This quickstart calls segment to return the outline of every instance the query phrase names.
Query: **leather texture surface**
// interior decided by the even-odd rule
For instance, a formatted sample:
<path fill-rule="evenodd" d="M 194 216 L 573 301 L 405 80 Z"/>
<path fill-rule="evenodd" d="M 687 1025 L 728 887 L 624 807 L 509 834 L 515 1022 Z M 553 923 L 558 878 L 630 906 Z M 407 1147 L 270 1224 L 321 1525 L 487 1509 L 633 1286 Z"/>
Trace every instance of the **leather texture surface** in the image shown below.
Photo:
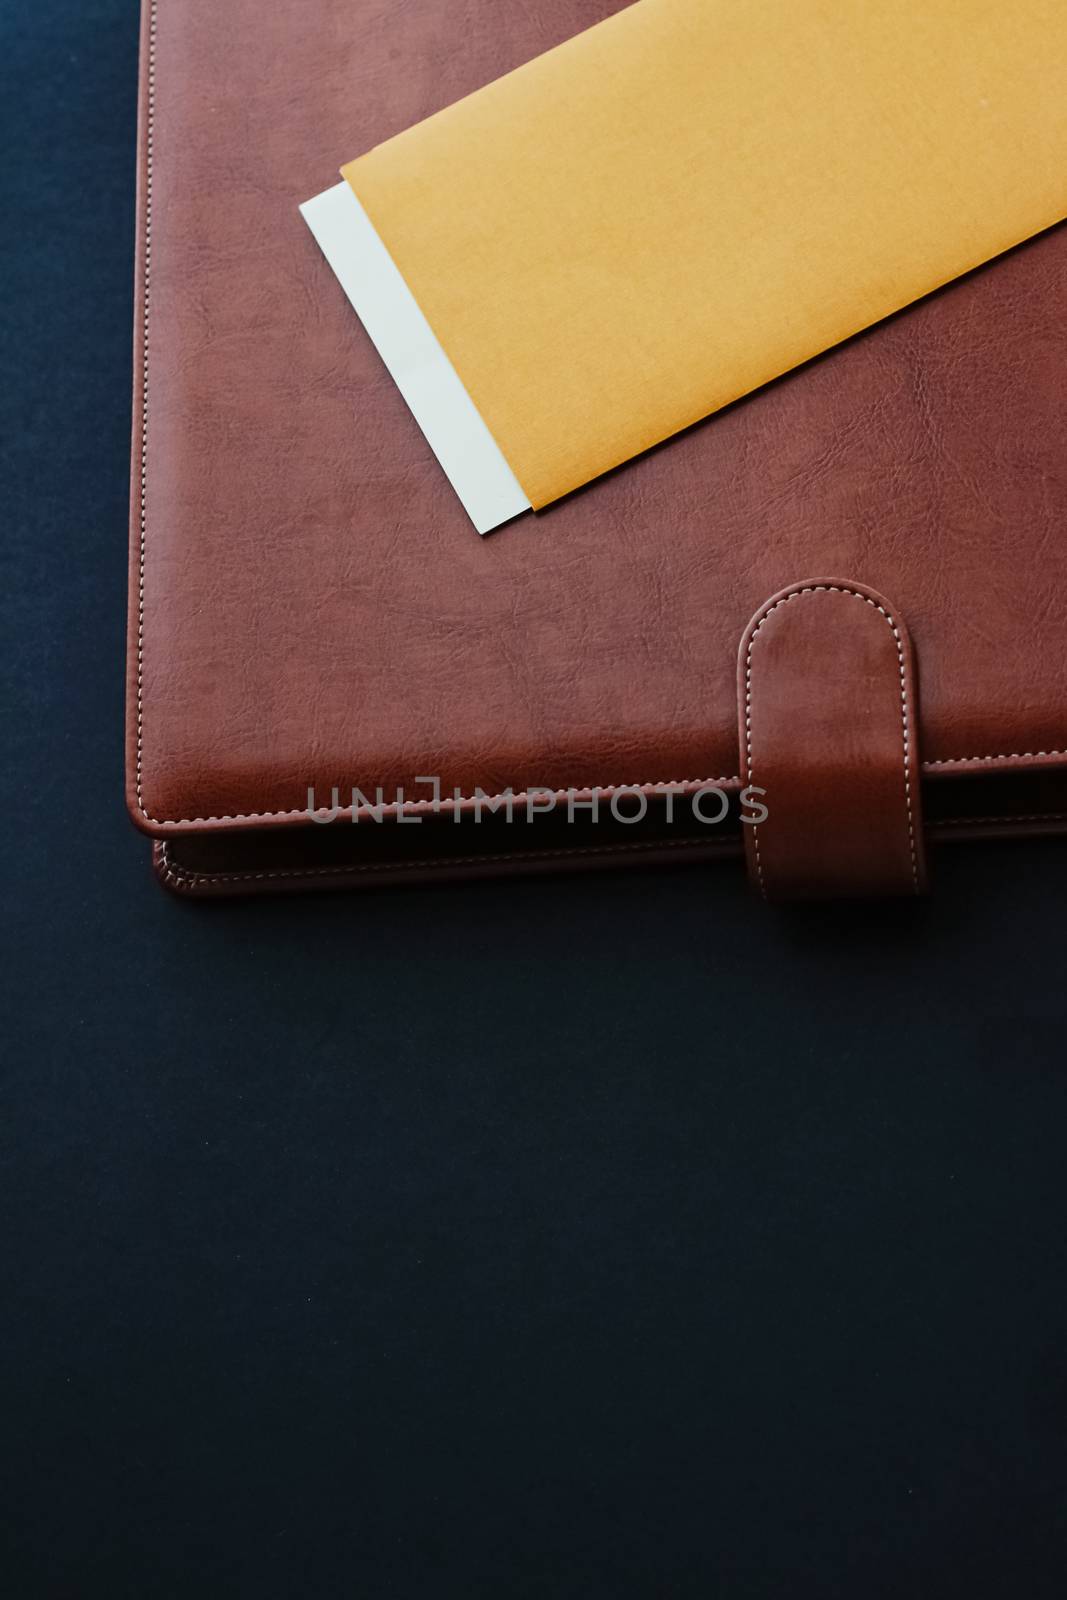
<path fill-rule="evenodd" d="M 1067 652 L 1064 648 L 1067 230 L 1057 229 L 548 510 L 479 540 L 297 212 L 298 203 L 336 180 L 338 164 L 619 8 L 608 0 L 566 0 L 532 8 L 515 0 L 316 1 L 299 7 L 248 0 L 149 0 L 144 9 L 129 660 L 128 795 L 134 822 L 156 836 L 306 823 L 307 788 L 411 793 L 420 775 L 439 776 L 445 793 L 740 780 L 735 680 L 738 639 L 763 598 L 812 571 L 844 572 L 892 597 L 908 620 L 922 677 L 921 738 L 924 780 L 1067 763 Z"/>
<path fill-rule="evenodd" d="M 926 880 L 920 780 L 916 683 L 911 644 L 901 615 L 884 596 L 847 580 L 829 578 L 793 585 L 768 600 L 752 619 L 742 640 L 738 664 L 739 738 L 745 792 L 758 795 L 766 817 L 749 821 L 742 829 L 751 881 L 764 898 L 862 897 L 922 893 Z"/>

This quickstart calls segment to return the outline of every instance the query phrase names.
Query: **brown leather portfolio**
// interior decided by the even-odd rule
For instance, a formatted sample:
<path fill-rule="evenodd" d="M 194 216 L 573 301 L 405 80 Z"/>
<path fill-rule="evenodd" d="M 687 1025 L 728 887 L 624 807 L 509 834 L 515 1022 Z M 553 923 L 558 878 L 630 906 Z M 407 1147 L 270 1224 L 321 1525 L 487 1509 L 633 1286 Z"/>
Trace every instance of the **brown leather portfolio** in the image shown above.
<path fill-rule="evenodd" d="M 769 897 L 920 892 L 942 840 L 1061 831 L 1067 819 L 1067 227 L 1050 231 L 568 498 L 480 540 L 298 213 L 297 204 L 336 181 L 338 165 L 615 11 L 619 0 L 412 0 L 306 0 L 300 5 L 233 0 L 145 0 L 142 53 L 129 655 L 128 796 L 133 821 L 154 839 L 156 871 L 171 889 L 201 896 L 612 864 L 745 857 L 754 885 Z"/>

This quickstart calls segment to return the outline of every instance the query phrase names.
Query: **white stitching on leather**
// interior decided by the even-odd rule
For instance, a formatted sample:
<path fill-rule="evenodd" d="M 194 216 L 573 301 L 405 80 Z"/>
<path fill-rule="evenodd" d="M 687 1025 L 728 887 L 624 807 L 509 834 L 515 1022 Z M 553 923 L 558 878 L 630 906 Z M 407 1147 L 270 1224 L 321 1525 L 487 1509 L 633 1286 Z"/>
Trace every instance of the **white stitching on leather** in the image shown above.
<path fill-rule="evenodd" d="M 487 807 L 510 798 L 513 805 L 522 806 L 531 799 L 530 790 L 490 795 L 443 797 L 439 800 L 406 800 L 356 807 L 354 815 L 361 817 L 386 817 L 451 812 L 463 805 L 481 805 Z M 687 792 L 706 786 L 726 787 L 740 784 L 740 777 L 722 777 L 714 779 L 663 781 L 642 785 L 631 784 L 598 786 L 587 789 L 534 790 L 534 797 L 558 800 L 573 798 L 577 803 L 591 798 L 610 799 L 620 792 L 638 792 L 649 797 L 666 791 Z M 321 814 L 325 825 L 325 816 L 333 811 L 331 807 L 309 812 L 306 808 L 282 812 L 260 813 L 241 813 L 224 816 L 187 819 L 171 819 L 160 826 L 266 819 L 280 820 L 301 818 L 310 823 Z M 353 812 L 351 806 L 338 808 L 337 820 L 351 816 Z"/>
<path fill-rule="evenodd" d="M 300 809 L 225 814 L 205 817 L 162 819 L 152 816 L 145 806 L 143 790 L 143 684 L 149 389 L 150 278 L 154 124 L 155 117 L 158 0 L 151 0 L 149 13 L 145 217 L 145 252 L 143 281 L 141 446 L 140 451 L 140 487 L 136 706 L 136 765 L 135 780 L 137 807 L 146 822 L 157 827 L 210 825 L 214 823 L 265 820 L 288 821 L 308 814 Z M 1045 757 L 1067 757 L 1067 749 L 1014 754 L 947 758 L 923 762 L 922 769 L 1008 760 L 1033 760 Z M 638 787 L 645 791 L 679 786 L 663 780 L 646 785 L 623 784 L 589 788 L 591 794 L 609 795 L 617 789 Z M 740 784 L 740 777 L 693 780 L 693 787 L 709 784 Z M 484 803 L 504 799 L 504 795 L 483 796 Z M 406 815 L 413 807 L 409 801 L 402 808 Z M 460 800 L 473 802 L 476 797 L 463 796 Z M 557 796 L 569 792 L 559 789 Z"/>
<path fill-rule="evenodd" d="M 1067 749 L 1055 750 L 1046 751 L 1006 753 L 982 756 L 960 757 L 936 759 L 923 762 L 923 767 L 928 768 L 1012 760 L 1035 760 L 1043 758 L 1067 757 Z"/>
<path fill-rule="evenodd" d="M 620 789 L 635 790 L 648 794 L 663 790 L 696 789 L 706 785 L 740 786 L 742 782 L 740 775 L 694 780 L 661 780 L 645 785 L 621 784 L 571 790 L 562 788 L 551 792 L 554 799 L 564 798 L 573 793 L 577 799 L 595 796 L 608 799 Z M 284 821 L 310 817 L 306 809 L 268 812 L 239 813 L 176 819 L 158 819 L 149 815 L 140 804 L 140 792 L 138 788 L 139 808 L 146 820 L 156 826 L 193 826 L 212 823 L 263 820 Z M 920 764 L 924 771 L 935 767 L 1007 760 L 1038 759 L 1042 757 L 1067 757 L 1067 751 L 1051 751 L 925 761 Z M 411 815 L 431 809 L 433 802 L 405 801 L 402 807 L 397 801 L 373 807 L 375 813 L 387 816 L 399 814 Z M 440 808 L 451 808 L 456 804 L 490 804 L 507 799 L 506 793 L 490 795 L 461 795 L 458 800 L 442 799 Z M 513 803 L 524 803 L 528 792 L 520 791 L 512 794 Z M 370 815 L 369 810 L 357 807 L 357 814 Z M 350 815 L 350 808 L 341 814 Z"/>
<path fill-rule="evenodd" d="M 289 877 L 298 878 L 334 877 L 378 871 L 416 871 L 424 867 L 507 862 L 518 859 L 558 859 L 574 855 L 619 854 L 636 850 L 662 848 L 679 848 L 703 844 L 726 851 L 733 840 L 716 842 L 695 838 L 691 839 L 655 841 L 616 846 L 582 847 L 573 851 L 542 852 L 538 851 L 516 852 L 461 858 L 436 858 L 422 862 L 389 863 L 376 866 L 372 863 L 313 869 L 280 869 L 263 872 L 244 871 L 225 874 L 206 874 L 170 861 L 168 841 L 158 841 L 165 880 L 177 886 L 186 885 L 193 893 L 201 886 Z M 1067 813 L 1046 813 L 1020 816 L 962 817 L 933 821 L 928 824 L 929 832 L 935 836 L 942 829 L 980 825 L 1014 826 L 1021 823 L 1067 821 Z"/>
<path fill-rule="evenodd" d="M 428 868 L 490 864 L 527 860 L 551 860 L 596 855 L 620 855 L 631 852 L 704 846 L 712 850 L 729 848 L 734 842 L 695 837 L 675 840 L 657 840 L 619 845 L 586 846 L 570 849 L 516 851 L 461 857 L 441 857 L 418 861 L 354 864 L 334 867 L 282 869 L 215 874 L 205 874 L 170 861 L 167 841 L 159 842 L 164 875 L 169 882 L 201 885 L 289 878 L 337 877 L 342 875 L 408 871 L 413 872 Z"/>
<path fill-rule="evenodd" d="M 143 668 L 146 524 L 149 372 L 150 272 L 156 59 L 157 0 L 152 0 L 149 18 L 146 164 L 143 325 L 140 478 L 140 530 L 139 543 L 136 711 L 137 724 L 136 793 L 138 808 L 147 821 L 160 825 L 147 811 L 143 801 L 142 758 L 143 734 Z"/>
<path fill-rule="evenodd" d="M 904 786 L 911 866 L 914 892 L 920 893 L 917 852 L 913 816 L 910 774 L 910 751 L 905 656 L 901 636 L 893 619 L 881 604 L 857 590 L 838 585 L 806 585 L 797 588 L 779 598 L 765 612 L 751 633 L 746 651 L 745 696 L 746 782 L 755 785 L 754 765 L 752 754 L 751 705 L 752 649 L 756 638 L 769 617 L 783 605 L 803 595 L 823 592 L 844 594 L 862 601 L 883 615 L 893 634 L 897 651 L 900 677 L 903 744 Z M 765 900 L 767 896 L 758 840 L 758 824 L 752 823 L 752 835 L 759 886 Z"/>
<path fill-rule="evenodd" d="M 999 824 L 1012 826 L 1024 824 L 1050 822 L 1067 820 L 1067 813 L 1034 813 L 1017 815 L 1012 814 L 1004 815 L 968 816 L 941 820 L 928 825 L 934 829 Z"/>

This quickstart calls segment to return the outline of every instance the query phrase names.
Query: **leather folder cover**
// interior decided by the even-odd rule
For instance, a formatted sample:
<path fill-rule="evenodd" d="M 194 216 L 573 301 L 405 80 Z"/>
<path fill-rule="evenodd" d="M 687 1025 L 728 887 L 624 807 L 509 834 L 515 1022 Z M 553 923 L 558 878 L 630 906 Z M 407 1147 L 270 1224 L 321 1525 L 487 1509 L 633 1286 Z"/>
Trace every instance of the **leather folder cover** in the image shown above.
<path fill-rule="evenodd" d="M 1067 215 L 1067 6 L 1056 0 L 639 0 L 601 23 L 348 163 L 343 171 L 534 508 L 543 506 Z"/>
<path fill-rule="evenodd" d="M 1061 828 L 1067 813 L 1067 231 L 1057 227 L 555 505 L 534 521 L 478 540 L 296 209 L 306 195 L 331 183 L 338 151 L 369 149 L 619 9 L 611 0 L 148 0 L 143 14 L 129 637 L 128 799 L 134 821 L 154 839 L 158 873 L 172 888 L 195 894 L 341 885 L 548 866 L 700 859 L 741 849 L 734 819 L 722 828 L 668 827 L 656 804 L 640 824 L 455 824 L 430 806 L 421 778 L 438 777 L 445 796 L 530 788 L 610 795 L 625 786 L 655 803 L 667 785 L 719 780 L 735 796 L 747 766 L 738 720 L 738 648 L 755 616 L 760 656 L 752 676 L 759 715 L 754 760 L 788 770 L 782 730 L 807 679 L 786 669 L 817 604 L 849 617 L 858 661 L 868 593 L 885 597 L 908 645 L 909 822 L 922 802 L 918 841 Z M 307 789 L 387 795 L 386 822 L 312 824 Z M 882 695 L 900 657 L 895 635 L 871 633 L 871 670 Z M 829 779 L 856 741 L 813 743 Z M 810 581 L 836 598 L 783 602 L 769 598 Z M 888 750 L 888 732 L 869 741 L 872 761 Z M 827 782 L 828 800 L 863 786 Z"/>

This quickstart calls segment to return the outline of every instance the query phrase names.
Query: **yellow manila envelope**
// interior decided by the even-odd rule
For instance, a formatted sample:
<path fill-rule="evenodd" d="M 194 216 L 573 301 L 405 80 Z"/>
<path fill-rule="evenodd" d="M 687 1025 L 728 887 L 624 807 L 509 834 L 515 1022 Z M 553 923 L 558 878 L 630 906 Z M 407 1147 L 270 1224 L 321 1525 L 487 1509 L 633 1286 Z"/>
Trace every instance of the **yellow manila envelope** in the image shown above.
<path fill-rule="evenodd" d="M 529 503 L 542 506 L 1067 216 L 1067 0 L 640 0 L 603 22 L 351 162 L 342 173 Z"/>

